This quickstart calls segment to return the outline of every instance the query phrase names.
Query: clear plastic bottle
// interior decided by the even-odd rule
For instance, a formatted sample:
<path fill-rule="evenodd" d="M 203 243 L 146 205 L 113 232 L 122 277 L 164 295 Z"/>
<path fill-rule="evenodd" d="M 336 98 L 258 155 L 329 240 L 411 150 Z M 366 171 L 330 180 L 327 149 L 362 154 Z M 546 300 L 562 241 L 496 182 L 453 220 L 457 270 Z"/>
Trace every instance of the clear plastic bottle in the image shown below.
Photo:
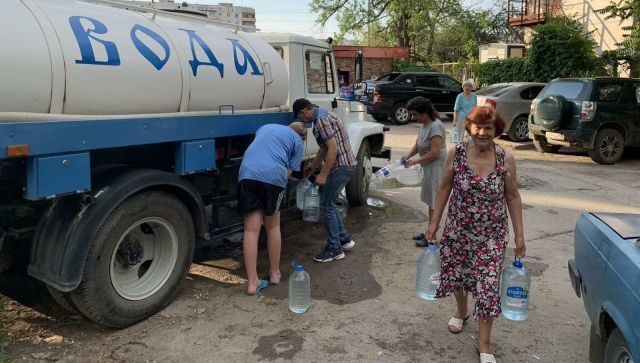
<path fill-rule="evenodd" d="M 429 246 L 428 246 L 420 257 L 417 263 L 416 288 L 416 295 L 425 300 L 435 300 L 436 291 L 438 287 L 440 280 L 441 267 L 440 262 L 440 254 L 434 242 L 430 242 Z"/>
<path fill-rule="evenodd" d="M 526 320 L 528 316 L 530 293 L 530 275 L 519 258 L 516 258 L 511 266 L 505 267 L 502 272 L 501 297 L 502 314 L 509 320 L 520 321 Z"/>
<path fill-rule="evenodd" d="M 384 180 L 391 178 L 394 174 L 394 170 L 404 167 L 404 160 L 397 160 L 392 163 L 385 166 L 377 170 L 372 176 L 370 183 L 370 188 L 373 189 L 378 188 Z"/>
<path fill-rule="evenodd" d="M 318 222 L 320 218 L 320 201 L 319 188 L 315 184 L 308 188 L 305 194 L 304 200 L 303 217 L 303 221 L 310 222 Z"/>
<path fill-rule="evenodd" d="M 312 185 L 311 181 L 307 178 L 303 178 L 303 179 L 299 181 L 296 187 L 296 205 L 299 210 L 303 210 L 304 208 L 304 204 L 305 194 L 308 189 Z"/>
<path fill-rule="evenodd" d="M 453 145 L 459 143 L 459 135 L 458 131 L 457 126 L 453 126 L 450 131 L 450 143 Z"/>
<path fill-rule="evenodd" d="M 310 292 L 310 276 L 304 269 L 302 265 L 296 264 L 294 261 L 294 271 L 289 279 L 289 309 L 295 313 L 301 314 L 307 311 L 310 306 L 311 301 Z"/>

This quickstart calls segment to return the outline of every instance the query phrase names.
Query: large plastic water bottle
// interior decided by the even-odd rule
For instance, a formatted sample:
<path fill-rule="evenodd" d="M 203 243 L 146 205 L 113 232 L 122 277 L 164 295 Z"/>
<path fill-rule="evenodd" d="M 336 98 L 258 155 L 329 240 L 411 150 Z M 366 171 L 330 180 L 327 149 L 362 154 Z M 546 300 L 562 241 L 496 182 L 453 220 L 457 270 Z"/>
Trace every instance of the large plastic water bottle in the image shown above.
<path fill-rule="evenodd" d="M 441 265 L 440 264 L 440 253 L 436 247 L 435 243 L 431 242 L 419 259 L 417 263 L 416 288 L 416 295 L 425 300 L 435 300 L 436 291 L 438 287 L 440 280 Z"/>
<path fill-rule="evenodd" d="M 307 178 L 302 178 L 304 179 L 300 180 L 296 187 L 296 205 L 299 210 L 303 210 L 304 208 L 304 204 L 305 194 L 308 189 L 308 188 L 312 186 L 312 182 Z"/>
<path fill-rule="evenodd" d="M 290 277 L 289 282 L 289 309 L 295 313 L 301 314 L 307 311 L 311 303 L 310 290 L 310 276 L 304 269 L 302 265 L 296 264 L 294 261 L 294 271 Z"/>
<path fill-rule="evenodd" d="M 505 267 L 502 272 L 501 296 L 502 314 L 508 319 L 516 321 L 522 321 L 528 319 L 528 314 L 530 294 L 530 277 L 529 272 L 525 269 L 521 260 L 517 257 L 511 266 Z"/>
<path fill-rule="evenodd" d="M 393 177 L 394 171 L 400 168 L 404 168 L 402 160 L 397 160 L 381 168 L 373 174 L 370 183 L 370 188 L 375 188 L 379 187 L 381 183 L 385 180 Z"/>
<path fill-rule="evenodd" d="M 314 184 L 310 187 L 306 191 L 304 199 L 303 216 L 303 221 L 310 222 L 318 222 L 320 218 L 320 199 L 319 190 L 318 186 Z"/>

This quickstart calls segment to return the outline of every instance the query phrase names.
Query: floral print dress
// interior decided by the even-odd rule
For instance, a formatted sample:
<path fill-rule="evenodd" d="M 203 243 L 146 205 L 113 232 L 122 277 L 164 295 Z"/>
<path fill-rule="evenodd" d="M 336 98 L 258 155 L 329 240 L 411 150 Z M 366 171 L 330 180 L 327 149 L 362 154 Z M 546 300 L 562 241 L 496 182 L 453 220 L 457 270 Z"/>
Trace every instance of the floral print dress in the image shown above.
<path fill-rule="evenodd" d="M 476 174 L 467 164 L 467 152 L 468 142 L 456 145 L 454 163 L 454 179 L 445 226 L 441 242 L 441 277 L 436 297 L 444 297 L 459 290 L 472 293 L 475 300 L 474 317 L 489 318 L 498 317 L 501 312 L 499 292 L 500 286 L 500 279 L 509 232 L 505 193 L 505 151 L 495 144 L 496 166 L 494 171 L 484 178 Z"/>

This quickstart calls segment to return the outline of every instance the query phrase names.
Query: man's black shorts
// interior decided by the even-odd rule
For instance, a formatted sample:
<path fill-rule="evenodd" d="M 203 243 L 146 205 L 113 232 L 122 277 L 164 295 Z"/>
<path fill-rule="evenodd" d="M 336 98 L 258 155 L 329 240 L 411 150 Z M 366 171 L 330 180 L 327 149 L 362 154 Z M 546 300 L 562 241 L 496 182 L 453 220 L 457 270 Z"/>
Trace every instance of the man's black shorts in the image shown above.
<path fill-rule="evenodd" d="M 238 210 L 245 215 L 257 210 L 262 210 L 266 216 L 271 216 L 279 211 L 280 205 L 284 196 L 284 188 L 263 182 L 249 179 L 242 179 L 238 185 Z"/>

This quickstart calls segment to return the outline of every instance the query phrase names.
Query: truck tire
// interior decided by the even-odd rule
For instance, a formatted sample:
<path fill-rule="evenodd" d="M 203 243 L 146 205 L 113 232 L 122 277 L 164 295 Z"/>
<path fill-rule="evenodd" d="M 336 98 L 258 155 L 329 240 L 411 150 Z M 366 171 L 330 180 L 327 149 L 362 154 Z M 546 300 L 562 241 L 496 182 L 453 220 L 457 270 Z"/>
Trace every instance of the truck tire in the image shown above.
<path fill-rule="evenodd" d="M 346 195 L 350 206 L 360 206 L 365 204 L 369 189 L 369 184 L 371 179 L 372 173 L 371 154 L 368 140 L 363 140 L 359 149 L 357 156 L 357 164 L 355 173 L 352 179 L 346 184 Z"/>
<path fill-rule="evenodd" d="M 397 103 L 399 104 L 394 105 L 392 109 L 392 115 L 391 117 L 393 122 L 398 125 L 404 125 L 408 124 L 411 120 L 411 116 L 407 108 L 406 109 L 406 104 L 402 103 Z"/>
<path fill-rule="evenodd" d="M 128 326 L 144 319 L 160 310 L 170 303 L 176 296 L 193 259 L 195 240 L 195 232 L 192 218 L 186 206 L 176 197 L 168 193 L 157 191 L 148 191 L 131 196 L 115 209 L 98 230 L 91 242 L 91 246 L 85 261 L 80 286 L 70 294 L 75 305 L 87 318 L 103 325 L 120 328 Z"/>
<path fill-rule="evenodd" d="M 614 363 L 631 362 L 632 357 L 630 351 L 629 346 L 624 337 L 617 327 L 611 334 L 608 339 L 605 349 L 604 362 L 607 363 Z"/>
<path fill-rule="evenodd" d="M 594 148 L 595 149 L 589 150 L 589 155 L 594 162 L 605 165 L 611 165 L 616 163 L 620 159 L 624 152 L 624 147 L 625 141 L 623 135 L 615 129 L 604 129 L 597 132 Z"/>
<path fill-rule="evenodd" d="M 383 114 L 371 114 L 372 117 L 375 121 L 380 122 L 385 122 L 389 119 L 387 115 Z"/>
<path fill-rule="evenodd" d="M 523 142 L 529 140 L 528 133 L 528 120 L 526 116 L 518 116 L 513 122 L 509 131 L 508 135 L 511 141 L 518 142 Z"/>
<path fill-rule="evenodd" d="M 557 153 L 561 147 L 562 146 L 549 144 L 544 137 L 539 137 L 541 138 L 537 138 L 533 139 L 533 143 L 535 147 L 539 152 L 544 153 Z"/>
<path fill-rule="evenodd" d="M 70 293 L 65 293 L 60 291 L 53 287 L 46 285 L 47 290 L 54 301 L 61 307 L 65 310 L 71 313 L 78 314 L 79 311 L 74 304 L 70 295 Z"/>

